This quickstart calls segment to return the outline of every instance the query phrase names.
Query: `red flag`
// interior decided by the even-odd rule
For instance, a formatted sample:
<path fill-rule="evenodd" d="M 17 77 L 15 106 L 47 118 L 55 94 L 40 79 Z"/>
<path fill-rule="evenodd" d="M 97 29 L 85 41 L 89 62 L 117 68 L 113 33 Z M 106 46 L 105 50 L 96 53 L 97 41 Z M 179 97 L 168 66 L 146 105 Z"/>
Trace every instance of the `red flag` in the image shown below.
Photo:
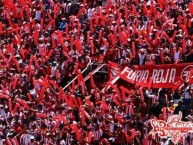
<path fill-rule="evenodd" d="M 85 124 L 85 116 L 83 108 L 81 106 L 80 110 L 81 114 L 81 123 L 83 127 Z"/>
<path fill-rule="evenodd" d="M 12 145 L 11 140 L 12 139 L 8 138 L 6 140 L 6 145 Z"/>
<path fill-rule="evenodd" d="M 59 103 L 62 98 L 62 94 L 63 92 L 62 87 L 60 87 L 58 97 L 58 99 Z"/>
<path fill-rule="evenodd" d="M 15 145 L 20 145 L 18 141 L 17 137 L 14 137 L 12 140 L 14 144 Z"/>
<path fill-rule="evenodd" d="M 53 132 L 54 130 L 55 132 L 56 128 L 58 128 L 61 122 L 61 120 L 58 120 L 57 122 L 52 129 Z"/>
<path fill-rule="evenodd" d="M 135 42 L 132 42 L 132 48 L 133 56 L 136 57 L 136 53 Z"/>
<path fill-rule="evenodd" d="M 39 103 L 44 99 L 44 95 L 46 88 L 47 87 L 42 87 L 40 91 L 39 98 L 38 99 L 38 103 Z"/>
<path fill-rule="evenodd" d="M 112 96 L 113 101 L 118 107 L 120 104 L 116 97 L 114 96 Z"/>
<path fill-rule="evenodd" d="M 13 116 L 14 116 L 17 111 L 17 108 L 18 110 L 21 106 L 20 107 L 19 103 L 16 103 L 15 107 L 14 108 L 11 113 Z"/>
<path fill-rule="evenodd" d="M 27 93 L 27 98 L 28 96 L 29 101 L 33 101 L 32 97 L 31 97 L 30 93 Z"/>
<path fill-rule="evenodd" d="M 36 116 L 40 118 L 48 118 L 48 116 L 46 114 L 42 113 L 36 113 Z"/>
<path fill-rule="evenodd" d="M 93 134 L 91 131 L 88 133 L 88 143 L 91 143 Z"/>
<path fill-rule="evenodd" d="M 193 16 L 193 2 L 191 3 L 189 3 L 189 8 L 190 14 L 192 14 Z"/>
<path fill-rule="evenodd" d="M 49 80 L 49 81 L 55 88 L 59 89 L 59 87 L 57 83 L 53 80 Z"/>
<path fill-rule="evenodd" d="M 100 101 L 102 105 L 102 114 L 104 114 L 105 110 L 108 110 L 108 107 L 105 100 L 101 99 L 103 100 Z"/>
<path fill-rule="evenodd" d="M 17 81 L 18 81 L 18 77 L 15 77 L 12 84 L 14 91 L 16 89 Z"/>
<path fill-rule="evenodd" d="M 49 27 L 52 26 L 53 22 L 53 20 L 50 20 L 50 21 L 45 28 L 45 30 L 48 30 Z"/>
<path fill-rule="evenodd" d="M 88 120 L 91 120 L 91 118 L 89 114 L 83 109 L 84 111 L 84 113 Z"/>
<path fill-rule="evenodd" d="M 38 45 L 39 32 L 37 31 L 36 30 L 33 34 L 34 43 L 37 45 Z"/>
<path fill-rule="evenodd" d="M 78 101 L 80 106 L 84 105 L 83 104 L 82 101 L 80 97 L 78 97 Z"/>
<path fill-rule="evenodd" d="M 71 97 L 73 98 L 73 101 L 76 107 L 79 109 L 80 106 L 79 105 L 75 97 Z"/>
<path fill-rule="evenodd" d="M 186 51 L 186 42 L 184 38 L 182 41 L 182 48 L 184 54 Z"/>
<path fill-rule="evenodd" d="M 0 55 L 6 63 L 7 61 L 8 63 L 8 60 L 4 55 L 0 49 Z"/>
<path fill-rule="evenodd" d="M 17 71 L 20 72 L 20 69 L 18 61 L 13 57 L 13 60 L 16 66 Z"/>
<path fill-rule="evenodd" d="M 27 103 L 27 102 L 21 99 L 16 98 L 15 100 L 21 104 L 23 106 L 28 109 L 30 109 L 30 108 Z"/>
<path fill-rule="evenodd" d="M 48 54 L 46 58 L 47 62 L 49 60 L 53 52 L 53 49 L 51 49 Z"/>
<path fill-rule="evenodd" d="M 77 18 L 79 18 L 81 14 L 85 11 L 85 8 L 83 7 L 84 8 L 80 9 L 77 15 Z"/>
<path fill-rule="evenodd" d="M 78 128 L 77 123 L 76 124 L 72 124 L 70 125 L 72 129 L 76 135 L 77 140 L 79 141 L 81 139 L 81 135 Z"/>
<path fill-rule="evenodd" d="M 112 85 L 111 87 L 115 90 L 118 98 L 119 99 L 121 100 L 120 93 L 117 87 L 118 86 Z"/>
<path fill-rule="evenodd" d="M 115 117 L 121 124 L 123 121 L 123 119 L 116 113 L 115 112 Z"/>
<path fill-rule="evenodd" d="M 65 94 L 64 93 L 63 97 L 65 101 L 68 105 L 69 107 L 73 108 L 73 104 L 72 103 L 74 102 L 70 102 Z"/>
<path fill-rule="evenodd" d="M 9 100 L 10 98 L 8 95 L 0 94 L 0 99 L 5 99 Z"/>
<path fill-rule="evenodd" d="M 163 107 L 165 108 L 162 108 L 163 118 L 165 121 L 167 118 L 167 107 Z"/>
<path fill-rule="evenodd" d="M 140 86 L 139 91 L 141 98 L 142 102 L 144 102 L 144 96 L 143 91 L 143 87 L 141 87 Z"/>
<path fill-rule="evenodd" d="M 40 67 L 38 61 L 35 55 L 34 54 L 33 58 L 35 62 L 35 64 L 38 70 Z"/>
<path fill-rule="evenodd" d="M 122 98 L 125 99 L 125 93 L 131 94 L 130 93 L 130 91 L 126 88 L 122 86 L 120 86 L 120 88 L 122 91 Z"/>
<path fill-rule="evenodd" d="M 83 95 L 85 95 L 85 86 L 84 81 L 81 81 L 81 90 Z"/>
<path fill-rule="evenodd" d="M 89 19 L 90 29 L 91 32 L 95 31 L 94 30 L 93 21 L 92 20 L 94 19 Z"/>
<path fill-rule="evenodd" d="M 181 24 L 180 26 L 182 29 L 186 34 L 186 35 L 190 35 L 189 34 L 187 30 L 186 26 Z"/>
<path fill-rule="evenodd" d="M 85 98 L 85 100 L 88 105 L 88 106 L 93 107 L 93 103 L 91 102 L 89 98 Z"/>
<path fill-rule="evenodd" d="M 66 51 L 63 51 L 64 55 L 67 57 L 70 62 L 74 61 L 72 59 Z"/>
<path fill-rule="evenodd" d="M 72 84 L 72 90 L 74 93 L 75 87 L 75 81 L 73 81 Z"/>
<path fill-rule="evenodd" d="M 89 73 L 91 86 L 93 88 L 95 88 L 95 82 L 94 84 L 93 74 L 91 73 Z"/>
<path fill-rule="evenodd" d="M 22 6 L 23 7 L 25 7 L 27 3 L 25 2 L 27 1 L 22 0 L 18 0 L 19 2 Z"/>

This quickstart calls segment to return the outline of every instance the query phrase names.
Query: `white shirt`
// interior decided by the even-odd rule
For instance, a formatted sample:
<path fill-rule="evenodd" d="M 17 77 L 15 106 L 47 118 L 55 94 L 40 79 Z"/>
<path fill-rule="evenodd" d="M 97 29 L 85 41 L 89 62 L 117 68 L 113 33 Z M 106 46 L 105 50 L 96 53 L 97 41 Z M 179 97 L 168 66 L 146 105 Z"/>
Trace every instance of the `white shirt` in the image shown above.
<path fill-rule="evenodd" d="M 180 59 L 180 52 L 178 51 L 179 52 L 175 52 L 174 55 L 174 61 L 178 61 L 176 60 Z"/>
<path fill-rule="evenodd" d="M 143 65 L 145 57 L 145 55 L 139 54 L 139 65 Z"/>
<path fill-rule="evenodd" d="M 37 20 L 41 20 L 41 11 L 36 11 L 35 18 Z"/>

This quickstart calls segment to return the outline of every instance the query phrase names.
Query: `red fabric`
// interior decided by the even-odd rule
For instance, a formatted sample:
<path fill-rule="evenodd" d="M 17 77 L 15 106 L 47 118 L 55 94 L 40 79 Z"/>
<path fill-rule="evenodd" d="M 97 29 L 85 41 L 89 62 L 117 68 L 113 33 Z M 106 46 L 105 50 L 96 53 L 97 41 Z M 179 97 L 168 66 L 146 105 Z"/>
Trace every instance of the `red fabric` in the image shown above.
<path fill-rule="evenodd" d="M 144 102 L 144 96 L 143 91 L 143 87 L 141 87 L 140 86 L 139 91 L 141 98 L 142 102 Z"/>
<path fill-rule="evenodd" d="M 27 103 L 27 102 L 21 99 L 16 98 L 15 100 L 18 102 L 24 107 L 28 109 L 30 109 L 30 108 Z"/>
<path fill-rule="evenodd" d="M 14 145 L 20 145 L 18 141 L 17 137 L 15 137 L 11 140 L 14 142 Z"/>
<path fill-rule="evenodd" d="M 9 100 L 10 97 L 8 95 L 0 94 L 0 99 L 5 99 Z"/>
<path fill-rule="evenodd" d="M 81 107 L 83 105 L 82 101 L 80 97 L 78 97 L 78 102 Z"/>
<path fill-rule="evenodd" d="M 120 86 L 120 88 L 122 91 L 122 99 L 125 99 L 125 93 L 131 94 L 130 93 L 130 91 L 126 88 L 122 86 Z"/>
<path fill-rule="evenodd" d="M 119 75 L 121 78 L 132 84 L 136 84 L 134 83 L 137 82 L 141 81 L 141 83 L 139 85 L 143 87 L 160 88 L 173 88 L 175 83 L 179 81 L 180 80 L 184 80 L 182 81 L 188 80 L 189 75 L 188 74 L 188 73 L 192 67 L 193 69 L 193 63 L 183 63 L 179 64 L 174 64 L 156 65 L 146 65 L 138 67 L 136 67 L 130 70 L 126 67 Z M 152 80 L 152 87 L 149 81 L 151 76 Z"/>
<path fill-rule="evenodd" d="M 104 114 L 105 110 L 108 110 L 108 107 L 105 101 L 106 100 L 101 100 L 102 108 L 102 114 Z"/>
<path fill-rule="evenodd" d="M 70 102 L 65 94 L 64 93 L 63 97 L 65 101 L 68 105 L 69 107 L 73 108 L 73 104 L 72 103 L 74 102 Z"/>
<path fill-rule="evenodd" d="M 113 101 L 118 107 L 120 104 L 116 97 L 114 96 L 112 96 Z"/>
<path fill-rule="evenodd" d="M 136 53 L 135 42 L 132 42 L 132 48 L 133 56 L 136 57 Z"/>
<path fill-rule="evenodd" d="M 39 32 L 37 31 L 36 30 L 33 34 L 33 38 L 36 45 L 38 45 Z"/>
<path fill-rule="evenodd" d="M 79 141 L 81 139 L 81 135 L 78 128 L 77 124 L 72 124 L 70 125 L 73 131 L 75 132 L 77 140 Z"/>
<path fill-rule="evenodd" d="M 151 89 L 152 87 L 152 80 L 153 82 L 152 77 L 150 77 L 149 80 L 148 89 Z"/>
<path fill-rule="evenodd" d="M 81 90 L 83 95 L 85 95 L 85 88 L 84 81 L 81 81 Z"/>
<path fill-rule="evenodd" d="M 81 123 L 83 127 L 85 124 L 85 114 L 83 108 L 80 108 L 81 116 Z"/>
<path fill-rule="evenodd" d="M 39 103 L 44 99 L 44 95 L 46 88 L 47 87 L 43 87 L 42 89 L 41 87 L 39 98 L 38 99 L 38 103 Z"/>
<path fill-rule="evenodd" d="M 118 98 L 119 99 L 121 100 L 120 92 L 119 91 L 117 87 L 117 86 L 114 85 L 110 86 L 115 90 Z"/>
<path fill-rule="evenodd" d="M 193 3 L 190 3 L 189 6 L 189 10 L 192 15 L 193 15 Z"/>
<path fill-rule="evenodd" d="M 93 107 L 93 103 L 91 102 L 89 98 L 85 98 L 86 103 L 91 107 Z"/>
<path fill-rule="evenodd" d="M 72 59 L 66 51 L 63 51 L 64 55 L 67 57 L 70 62 L 74 61 Z"/>
<path fill-rule="evenodd" d="M 115 112 L 115 117 L 121 124 L 123 121 L 123 119 L 116 113 Z"/>
<path fill-rule="evenodd" d="M 32 97 L 31 97 L 30 93 L 27 93 L 27 98 L 28 96 L 29 101 L 33 101 Z"/>
<path fill-rule="evenodd" d="M 33 56 L 33 58 L 35 62 L 35 64 L 38 70 L 40 67 L 40 66 L 36 57 L 37 56 Z"/>
<path fill-rule="evenodd" d="M 94 88 L 95 88 L 95 85 L 93 75 L 91 72 L 89 75 L 90 77 L 91 87 Z"/>
<path fill-rule="evenodd" d="M 52 129 L 52 131 L 55 131 L 59 126 L 61 122 L 61 120 L 58 120 L 57 122 Z"/>
<path fill-rule="evenodd" d="M 73 101 L 76 107 L 79 109 L 80 106 L 79 105 L 75 97 L 71 97 L 73 98 Z"/>
<path fill-rule="evenodd" d="M 42 118 L 47 118 L 49 117 L 45 114 L 41 113 L 36 113 L 36 116 Z"/>
<path fill-rule="evenodd" d="M 16 103 L 14 108 L 11 113 L 13 116 L 14 116 L 17 111 L 17 108 L 18 110 L 21 106 L 18 104 L 20 103 Z"/>

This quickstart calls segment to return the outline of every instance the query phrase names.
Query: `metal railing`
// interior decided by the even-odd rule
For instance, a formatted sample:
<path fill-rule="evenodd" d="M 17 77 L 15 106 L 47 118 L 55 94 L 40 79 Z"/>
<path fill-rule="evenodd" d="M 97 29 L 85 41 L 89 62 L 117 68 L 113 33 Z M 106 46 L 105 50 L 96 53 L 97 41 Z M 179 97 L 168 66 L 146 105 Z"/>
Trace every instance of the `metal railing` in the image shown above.
<path fill-rule="evenodd" d="M 89 61 L 87 65 L 83 71 L 81 73 L 83 74 L 89 67 L 89 65 L 90 67 L 93 63 L 90 58 L 91 57 L 86 57 L 90 60 Z M 73 81 L 74 81 L 79 77 L 77 76 L 69 82 L 63 89 L 64 90 L 69 86 L 71 85 Z"/>
<path fill-rule="evenodd" d="M 101 64 L 101 65 L 97 67 L 97 68 L 92 71 L 92 75 L 93 75 L 99 71 L 102 67 L 106 66 L 106 64 Z M 90 75 L 88 75 L 84 78 L 84 82 L 86 82 L 90 77 Z"/>

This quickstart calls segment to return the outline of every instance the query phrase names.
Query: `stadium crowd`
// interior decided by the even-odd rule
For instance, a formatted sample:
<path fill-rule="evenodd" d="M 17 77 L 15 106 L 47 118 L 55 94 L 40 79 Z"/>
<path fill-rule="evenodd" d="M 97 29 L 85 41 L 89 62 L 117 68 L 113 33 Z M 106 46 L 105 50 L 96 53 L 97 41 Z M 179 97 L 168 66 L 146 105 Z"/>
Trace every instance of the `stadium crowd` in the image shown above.
<path fill-rule="evenodd" d="M 38 145 L 42 144 L 49 145 L 53 144 L 64 145 L 93 145 L 138 145 L 159 145 L 173 144 L 166 139 L 157 137 L 154 139 L 148 134 L 151 130 L 150 119 L 154 118 L 165 120 L 173 114 L 177 114 L 182 111 L 184 121 L 192 120 L 193 111 L 192 104 L 193 86 L 186 81 L 179 87 L 174 90 L 164 89 L 155 90 L 151 89 L 143 88 L 142 92 L 145 97 L 143 102 L 141 98 L 140 88 L 129 89 L 130 93 L 125 95 L 124 97 L 120 94 L 118 89 L 101 90 L 94 84 L 94 79 L 91 85 L 91 89 L 87 88 L 82 80 L 81 71 L 86 67 L 90 60 L 96 63 L 107 63 L 111 61 L 115 62 L 122 66 L 139 65 L 169 64 L 193 61 L 193 46 L 192 42 L 193 36 L 193 6 L 192 1 L 184 0 L 88 0 L 81 1 L 74 0 L 3 0 L 0 5 L 0 12 L 1 16 L 0 25 L 0 118 L 0 144 L 15 145 Z M 193 134 L 189 134 L 182 138 L 180 144 L 186 145 L 193 144 Z M 65 86 L 76 76 L 78 76 L 78 82 L 74 82 L 65 90 L 61 89 Z M 163 109 L 167 110 L 165 115 Z M 77 88 L 74 83 L 78 84 Z"/>

